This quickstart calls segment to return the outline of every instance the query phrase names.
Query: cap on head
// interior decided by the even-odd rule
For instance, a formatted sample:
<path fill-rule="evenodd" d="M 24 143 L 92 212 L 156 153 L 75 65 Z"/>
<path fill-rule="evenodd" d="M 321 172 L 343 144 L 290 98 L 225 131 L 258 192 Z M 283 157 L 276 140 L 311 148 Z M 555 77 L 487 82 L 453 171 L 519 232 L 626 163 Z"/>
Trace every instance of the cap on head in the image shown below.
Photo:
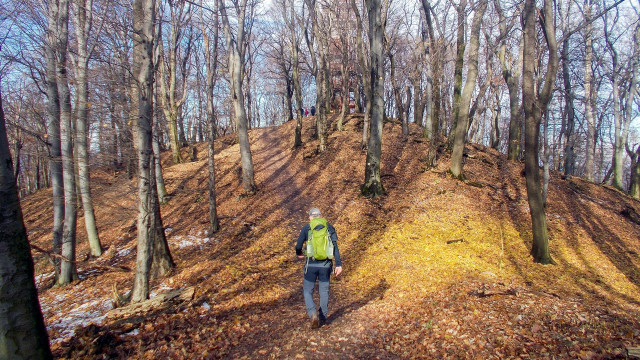
<path fill-rule="evenodd" d="M 322 216 L 321 215 L 321 213 L 319 209 L 317 208 L 313 208 L 309 210 L 309 216 L 314 218 Z"/>

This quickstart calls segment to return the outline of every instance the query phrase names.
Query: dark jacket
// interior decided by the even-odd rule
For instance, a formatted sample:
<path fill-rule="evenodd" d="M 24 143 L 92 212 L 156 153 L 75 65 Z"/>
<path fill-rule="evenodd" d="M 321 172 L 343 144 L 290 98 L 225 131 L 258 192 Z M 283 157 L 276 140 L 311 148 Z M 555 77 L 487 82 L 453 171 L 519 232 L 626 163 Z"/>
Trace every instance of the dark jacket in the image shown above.
<path fill-rule="evenodd" d="M 339 252 L 337 244 L 337 234 L 334 227 L 328 223 L 328 232 L 334 247 L 334 258 L 337 266 L 342 266 Z M 297 255 L 303 255 L 302 249 L 303 247 L 303 243 L 308 240 L 308 233 L 310 230 L 310 224 L 307 223 L 302 229 L 298 238 L 297 243 L 295 249 Z M 319 224 L 314 230 L 318 230 L 322 229 L 323 225 Z M 311 262 L 316 260 L 310 259 Z M 323 262 L 328 260 L 322 260 Z"/>

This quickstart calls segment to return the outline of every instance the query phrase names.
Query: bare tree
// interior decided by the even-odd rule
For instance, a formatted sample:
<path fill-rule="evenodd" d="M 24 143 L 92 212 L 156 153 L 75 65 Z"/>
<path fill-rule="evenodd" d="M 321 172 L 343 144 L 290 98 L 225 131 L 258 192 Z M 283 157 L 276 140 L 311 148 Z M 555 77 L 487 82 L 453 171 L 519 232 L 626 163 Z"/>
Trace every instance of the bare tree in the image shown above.
<path fill-rule="evenodd" d="M 471 29 L 471 37 L 469 42 L 468 63 L 467 78 L 459 102 L 457 114 L 456 126 L 455 130 L 450 170 L 453 176 L 458 178 L 462 178 L 462 168 L 463 152 L 469 125 L 469 108 L 476 83 L 478 72 L 478 57 L 480 26 L 487 7 L 487 2 L 481 0 L 476 7 Z"/>
<path fill-rule="evenodd" d="M 181 117 L 182 107 L 187 97 L 187 79 L 183 77 L 181 93 L 178 93 L 178 88 L 177 75 L 180 70 L 179 57 L 180 45 L 183 39 L 186 27 L 191 18 L 191 5 L 182 1 L 168 1 L 171 25 L 167 53 L 166 55 L 162 39 L 158 39 L 160 64 L 159 64 L 161 75 L 159 81 L 161 85 L 162 93 L 163 110 L 168 123 L 172 155 L 174 163 L 180 163 L 183 161 L 180 151 L 181 142 L 179 136 L 178 121 Z M 191 42 L 189 40 L 186 52 L 183 56 L 185 60 L 189 57 L 190 47 Z"/>
<path fill-rule="evenodd" d="M 214 107 L 214 92 L 217 76 L 218 41 L 219 33 L 218 3 L 216 1 L 214 10 L 212 14 L 213 18 L 213 23 L 210 30 L 205 26 L 203 20 L 203 33 L 207 73 L 206 74 L 207 81 L 206 88 L 208 131 L 208 162 L 209 180 L 208 184 L 209 196 L 209 222 L 210 222 L 208 234 L 210 236 L 219 230 L 219 221 L 217 213 L 215 185 L 215 174 L 214 143 L 216 136 L 216 111 Z"/>
<path fill-rule="evenodd" d="M 76 77 L 76 111 L 77 115 L 75 144 L 77 153 L 78 179 L 84 213 L 85 224 L 91 255 L 98 257 L 103 253 L 99 238 L 95 218 L 90 188 L 89 159 L 87 145 L 88 109 L 88 71 L 90 55 L 92 51 L 89 47 L 88 40 L 93 26 L 93 0 L 74 0 L 73 15 L 77 46 L 77 54 L 75 63 Z"/>
<path fill-rule="evenodd" d="M 363 35 L 364 29 L 362 17 L 355 1 L 356 0 L 351 0 L 350 4 L 355 15 L 357 28 L 356 31 L 357 56 L 362 76 L 363 88 L 365 95 L 365 103 L 362 138 L 362 148 L 367 149 L 369 142 L 369 129 L 371 112 L 372 96 L 372 90 L 370 72 L 371 74 L 371 65 L 369 56 L 367 54 L 363 40 Z"/>
<path fill-rule="evenodd" d="M 508 21 L 501 6 L 500 1 L 496 0 L 494 4 L 499 17 L 500 25 L 500 46 L 498 54 L 502 69 L 502 74 L 507 86 L 509 94 L 509 105 L 510 113 L 508 146 L 507 155 L 509 160 L 515 161 L 519 160 L 522 152 L 522 130 L 521 113 L 519 97 L 520 91 L 519 85 L 520 81 L 520 72 L 522 65 L 522 55 L 518 55 L 514 64 L 508 59 L 513 56 L 507 52 L 508 34 L 513 27 L 517 18 L 517 13 L 512 16 L 510 21 Z M 518 47 L 520 54 L 522 49 L 521 43 Z"/>
<path fill-rule="evenodd" d="M 523 15 L 524 24 L 523 31 L 523 98 L 525 117 L 525 166 L 527 193 L 532 222 L 533 240 L 531 253 L 535 262 L 553 265 L 554 261 L 549 254 L 548 239 L 544 200 L 542 194 L 538 154 L 541 118 L 546 112 L 551 96 L 556 77 L 558 63 L 557 42 L 556 44 L 553 6 L 552 1 L 545 0 L 541 18 L 542 28 L 548 49 L 548 58 L 546 72 L 544 76 L 544 85 L 536 90 L 534 71 L 537 60 L 536 54 L 537 42 L 536 29 L 537 11 L 534 0 L 526 0 Z"/>
<path fill-rule="evenodd" d="M 246 21 L 251 18 L 255 4 L 254 3 L 248 4 L 246 0 L 235 0 L 231 1 L 236 16 L 237 22 L 235 34 L 233 33 L 226 7 L 224 0 L 217 0 L 225 34 L 227 45 L 229 70 L 231 86 L 231 95 L 239 141 L 241 157 L 242 175 L 242 182 L 245 193 L 252 194 L 257 190 L 254 179 L 254 175 L 253 164 L 248 133 L 248 125 L 244 101 L 243 85 L 245 68 L 244 67 L 244 61 L 247 47 L 246 30 Z M 248 6 L 250 13 L 247 13 Z"/>
<path fill-rule="evenodd" d="M 64 221 L 61 253 L 64 258 L 61 263 L 60 276 L 58 280 L 59 285 L 68 284 L 78 278 L 75 262 L 76 254 L 76 241 L 77 207 L 75 172 L 72 133 L 73 133 L 71 101 L 67 70 L 68 41 L 69 5 L 68 0 L 58 0 L 57 36 L 55 48 L 56 58 L 56 73 L 58 92 L 60 100 L 60 126 L 64 191 Z"/>
<path fill-rule="evenodd" d="M 383 41 L 384 37 L 385 25 L 383 22 L 382 7 L 380 0 L 366 0 L 369 22 L 370 62 L 371 66 L 370 79 L 372 99 L 369 109 L 371 122 L 371 133 L 369 137 L 365 167 L 365 179 L 361 190 L 364 195 L 370 197 L 377 197 L 385 193 L 380 174 L 382 147 L 382 137 L 384 110 L 384 69 L 383 65 L 384 59 L 384 46 Z"/>
<path fill-rule="evenodd" d="M 584 75 L 584 89 L 585 93 L 584 98 L 585 116 L 587 123 L 586 156 L 585 169 L 585 178 L 589 181 L 594 181 L 594 163 L 596 140 L 596 127 L 594 115 L 594 102 L 593 100 L 594 94 L 592 62 L 593 57 L 592 36 L 591 3 L 592 0 L 585 0 L 584 5 L 584 13 L 586 26 L 585 29 L 585 42 Z"/>
<path fill-rule="evenodd" d="M 452 150 L 455 136 L 451 136 L 455 134 L 455 133 L 459 117 L 458 115 L 462 89 L 462 83 L 464 60 L 464 55 L 466 44 L 465 37 L 467 16 L 466 14 L 467 0 L 460 0 L 459 5 L 454 5 L 457 13 L 457 26 L 456 57 L 454 75 L 453 104 L 453 121 L 449 135 L 448 142 L 448 147 Z"/>
<path fill-rule="evenodd" d="M 133 71 L 137 86 L 138 104 L 138 115 L 135 136 L 138 155 L 138 188 L 137 247 L 136 270 L 131 298 L 131 302 L 140 302 L 149 298 L 149 282 L 150 272 L 153 256 L 153 228 L 155 216 L 153 206 L 153 188 L 155 184 L 152 178 L 154 174 L 151 167 L 152 151 L 151 145 L 152 137 L 153 93 L 153 65 L 152 61 L 154 40 L 155 0 L 135 0 L 133 6 L 133 34 L 134 46 Z"/>
<path fill-rule="evenodd" d="M 64 222 L 64 189 L 60 132 L 60 99 L 58 91 L 56 71 L 56 54 L 55 49 L 58 30 L 57 22 L 58 16 L 58 5 L 56 1 L 52 1 L 49 5 L 47 17 L 47 39 L 45 47 L 46 61 L 46 90 L 48 101 L 47 109 L 48 125 L 47 134 L 51 183 L 53 196 L 53 213 L 52 248 L 54 253 L 59 254 L 62 248 L 62 238 Z M 60 261 L 57 257 L 55 260 L 56 268 L 56 283 L 58 279 L 60 271 Z"/>
<path fill-rule="evenodd" d="M 292 76 L 295 100 L 297 108 L 296 115 L 297 122 L 296 125 L 294 139 L 294 147 L 298 147 L 302 146 L 302 124 L 303 110 L 302 93 L 300 75 L 300 39 L 296 25 L 296 18 L 294 4 L 293 0 L 283 0 L 281 6 L 283 14 L 282 15 L 289 32 L 291 47 Z"/>

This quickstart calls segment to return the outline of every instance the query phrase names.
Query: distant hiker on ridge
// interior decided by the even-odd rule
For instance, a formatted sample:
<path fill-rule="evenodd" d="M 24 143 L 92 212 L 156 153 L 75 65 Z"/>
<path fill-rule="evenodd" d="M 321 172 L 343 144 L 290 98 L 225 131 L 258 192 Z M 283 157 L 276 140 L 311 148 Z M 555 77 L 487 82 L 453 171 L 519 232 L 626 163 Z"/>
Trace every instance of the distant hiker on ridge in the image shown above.
<path fill-rule="evenodd" d="M 299 259 L 306 259 L 304 270 L 303 290 L 305 303 L 307 312 L 311 320 L 311 328 L 318 328 L 321 324 L 326 323 L 328 313 L 329 291 L 330 277 L 333 265 L 332 260 L 335 257 L 336 265 L 334 272 L 337 278 L 342 272 L 342 266 L 339 251 L 337 245 L 337 235 L 334 227 L 328 224 L 326 219 L 322 218 L 320 210 L 316 208 L 312 208 L 309 212 L 309 219 L 310 223 L 305 225 L 300 232 L 295 249 Z M 313 300 L 313 293 L 317 279 L 319 282 L 320 312 L 317 311 L 316 305 Z M 306 243 L 306 251 L 304 255 L 302 250 L 304 241 Z"/>

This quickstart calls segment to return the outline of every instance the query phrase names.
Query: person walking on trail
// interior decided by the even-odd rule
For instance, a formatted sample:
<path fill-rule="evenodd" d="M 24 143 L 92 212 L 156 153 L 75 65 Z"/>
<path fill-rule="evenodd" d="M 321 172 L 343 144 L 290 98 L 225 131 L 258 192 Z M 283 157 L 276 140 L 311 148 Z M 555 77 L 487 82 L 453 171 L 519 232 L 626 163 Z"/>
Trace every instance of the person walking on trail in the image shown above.
<path fill-rule="evenodd" d="M 313 207 L 309 212 L 309 223 L 302 228 L 295 248 L 298 259 L 306 259 L 304 269 L 303 292 L 307 313 L 311 321 L 311 328 L 317 328 L 327 321 L 329 297 L 330 274 L 333 272 L 337 278 L 342 273 L 342 265 L 337 244 L 337 235 L 334 227 L 327 223 L 326 219 L 322 217 L 320 210 Z M 313 300 L 314 285 L 318 279 L 319 285 L 320 311 Z M 306 250 L 303 254 L 303 245 L 306 241 Z M 334 270 L 332 259 L 335 259 L 336 266 Z"/>

